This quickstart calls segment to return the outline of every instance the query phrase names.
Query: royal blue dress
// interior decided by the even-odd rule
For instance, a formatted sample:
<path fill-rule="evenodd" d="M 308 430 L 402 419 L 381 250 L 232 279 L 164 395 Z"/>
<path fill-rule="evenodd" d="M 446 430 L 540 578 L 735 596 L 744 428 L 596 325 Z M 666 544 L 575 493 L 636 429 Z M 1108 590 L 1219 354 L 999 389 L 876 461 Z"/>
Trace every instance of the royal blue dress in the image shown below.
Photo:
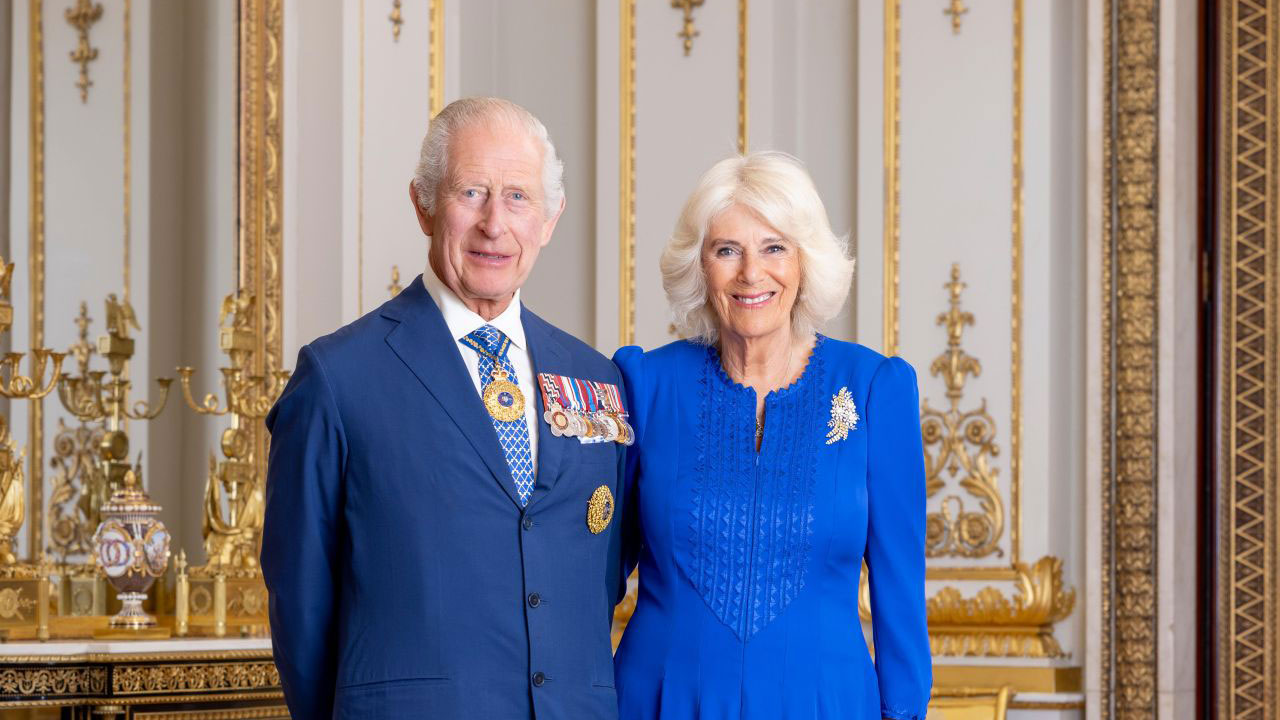
<path fill-rule="evenodd" d="M 755 451 L 755 391 L 729 380 L 714 348 L 682 340 L 647 353 L 636 347 L 620 348 L 613 359 L 624 375 L 637 440 L 628 452 L 628 490 L 623 511 L 628 534 L 625 566 L 640 565 L 639 600 L 614 662 L 621 720 L 697 720 L 924 719 L 932 681 L 924 599 L 925 486 L 916 377 L 911 365 L 857 345 L 820 337 L 801 378 L 766 397 L 764 443 Z M 868 563 L 876 660 L 873 664 L 861 631 L 857 606 L 861 561 Z M 845 388 L 859 417 L 845 437 L 829 437 L 834 399 Z"/>

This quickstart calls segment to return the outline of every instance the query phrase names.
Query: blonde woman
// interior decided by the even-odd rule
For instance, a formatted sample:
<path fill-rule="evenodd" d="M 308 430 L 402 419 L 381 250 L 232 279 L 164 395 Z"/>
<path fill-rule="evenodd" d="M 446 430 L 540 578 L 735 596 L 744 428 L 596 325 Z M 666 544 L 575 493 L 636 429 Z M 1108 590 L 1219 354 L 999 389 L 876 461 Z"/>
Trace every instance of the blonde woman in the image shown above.
<path fill-rule="evenodd" d="M 817 191 L 799 161 L 780 153 L 756 153 L 719 162 L 704 175 L 688 200 L 661 259 L 663 282 L 682 340 L 647 353 L 636 347 L 621 348 L 613 358 L 624 374 L 637 438 L 627 458 L 627 569 L 640 563 L 639 601 L 615 659 L 621 720 L 924 719 L 932 681 L 924 602 L 924 474 L 915 372 L 905 361 L 820 335 L 816 328 L 836 315 L 847 297 L 853 266 L 844 244 L 833 234 Z M 857 592 L 862 560 L 869 566 L 876 660 L 873 664 L 858 625 Z"/>

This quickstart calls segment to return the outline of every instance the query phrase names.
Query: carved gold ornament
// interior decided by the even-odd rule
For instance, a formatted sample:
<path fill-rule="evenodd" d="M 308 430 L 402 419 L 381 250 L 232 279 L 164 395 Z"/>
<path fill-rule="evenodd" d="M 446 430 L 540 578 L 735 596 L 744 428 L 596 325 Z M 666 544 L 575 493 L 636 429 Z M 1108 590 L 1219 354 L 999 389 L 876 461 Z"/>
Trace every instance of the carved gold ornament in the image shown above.
<path fill-rule="evenodd" d="M 614 512 L 614 499 L 608 485 L 601 485 L 593 493 L 588 501 L 587 524 L 591 533 L 598 534 L 602 532 L 608 527 Z"/>
<path fill-rule="evenodd" d="M 948 349 L 932 362 L 931 375 L 943 377 L 950 408 L 944 412 L 932 408 L 926 398 L 922 403 L 921 426 L 925 455 L 927 496 L 932 497 L 944 489 L 950 480 L 959 479 L 958 486 L 979 501 L 979 511 L 967 511 L 961 495 L 951 494 L 943 498 L 937 511 L 928 513 L 926 521 L 926 552 L 928 557 L 957 557 L 980 558 L 992 555 L 1003 556 L 1003 551 L 998 545 L 1004 530 L 1004 503 L 997 486 L 998 469 L 991 467 L 989 460 L 1000 452 L 995 441 L 995 421 L 987 411 L 985 398 L 978 407 L 965 411 L 959 409 L 967 376 L 981 374 L 981 363 L 960 348 L 964 327 L 974 323 L 973 314 L 961 310 L 960 297 L 966 285 L 960 281 L 959 265 L 952 265 L 950 282 L 945 285 L 950 295 L 950 309 L 938 316 L 938 324 L 947 326 Z"/>
<path fill-rule="evenodd" d="M 1159 171 L 1163 147 L 1171 141 L 1161 135 L 1161 87 L 1169 58 L 1162 57 L 1159 41 L 1165 4 L 1155 0 L 1104 0 L 1099 13 L 1103 30 L 1101 41 L 1101 102 L 1095 119 L 1102 125 L 1101 173 L 1100 312 L 1100 414 L 1100 562 L 1094 577 L 1100 592 L 1097 609 L 1100 627 L 1120 630 L 1100 633 L 1099 705 L 1114 718 L 1155 717 L 1159 710 L 1158 666 L 1169 659 L 1160 657 L 1157 640 L 1164 631 L 1158 616 L 1159 561 L 1160 407 L 1160 343 L 1158 330 L 1174 319 L 1160 313 L 1159 269 L 1172 259 L 1163 257 L 1159 209 L 1168 189 L 1161 187 Z M 1266 699 L 1252 715 L 1224 711 L 1219 717 L 1261 717 L 1274 711 L 1274 702 Z M 1253 124 L 1264 106 L 1251 99 L 1247 114 Z M 1223 23 L 1220 38 L 1237 37 L 1237 30 Z M 1272 692 L 1250 680 L 1248 694 Z M 1266 51 L 1262 46 L 1246 41 L 1247 55 Z M 1249 144 L 1243 136 L 1232 133 L 1231 143 Z M 1237 331 L 1224 316 L 1223 332 Z M 1230 582 L 1229 587 L 1241 587 L 1241 578 Z M 1223 673 L 1229 660 L 1220 656 Z M 1234 508 L 1222 517 L 1236 517 Z M 1223 80 L 1234 87 L 1235 78 Z M 1228 223 L 1246 222 L 1233 217 Z"/>
<path fill-rule="evenodd" d="M 968 599 L 956 587 L 945 587 L 927 601 L 926 606 L 932 655 L 960 656 L 1059 658 L 1066 656 L 1053 634 L 1053 625 L 1069 616 L 1074 609 L 1076 594 L 1074 589 L 1063 587 L 1061 559 L 1047 555 L 1032 566 L 1020 563 L 1015 564 L 1014 596 L 1011 600 L 998 588 L 987 586 Z M 869 583 L 864 570 L 859 589 L 859 612 L 863 621 L 871 619 Z"/>
<path fill-rule="evenodd" d="M 404 23 L 402 12 L 402 0 L 393 0 L 392 6 L 392 10 L 388 18 L 392 26 L 393 40 L 397 42 L 400 38 L 401 28 Z"/>
<path fill-rule="evenodd" d="M 696 29 L 694 21 L 694 10 L 704 4 L 704 0 L 671 0 L 671 7 L 682 11 L 683 17 L 681 31 L 677 33 L 677 37 L 683 38 L 684 56 L 690 56 L 694 38 L 700 36 L 700 32 Z"/>
<path fill-rule="evenodd" d="M 400 273 L 398 265 L 393 265 L 391 271 L 391 282 L 387 288 L 389 295 L 393 298 L 399 294 L 403 289 L 401 282 Z"/>
<path fill-rule="evenodd" d="M 117 694 L 156 694 L 195 691 L 215 691 L 271 689 L 280 687 L 279 674 L 273 661 L 251 662 L 189 664 L 184 665 L 116 666 L 112 675 L 112 691 Z"/>
<path fill-rule="evenodd" d="M 963 0 L 950 0 L 949 7 L 943 10 L 943 14 L 950 16 L 952 26 L 953 34 L 959 34 L 961 29 L 962 16 L 969 12 L 969 8 L 964 4 Z"/>
<path fill-rule="evenodd" d="M 35 607 L 35 599 L 22 597 L 22 588 L 7 587 L 0 590 L 0 619 L 7 620 L 26 620 L 25 611 L 29 611 Z"/>
<path fill-rule="evenodd" d="M 70 53 L 70 60 L 81 67 L 76 85 L 80 90 L 82 102 L 87 102 L 88 90 L 93 84 L 89 78 L 89 63 L 97 59 L 99 54 L 98 48 L 90 46 L 89 32 L 92 26 L 102 18 L 103 8 L 101 3 L 93 4 L 88 0 L 77 0 L 76 5 L 65 9 L 65 20 L 76 29 L 78 36 L 76 49 Z"/>
<path fill-rule="evenodd" d="M 839 392 L 832 397 L 831 416 L 827 424 L 829 430 L 826 436 L 826 444 L 829 445 L 846 439 L 850 431 L 856 429 L 859 418 L 856 407 L 847 387 L 842 387 Z"/>
<path fill-rule="evenodd" d="M 105 693 L 107 684 L 107 667 L 74 668 L 13 668 L 0 670 L 0 696 L 30 696 L 34 695 L 53 696 L 81 695 L 95 693 Z"/>

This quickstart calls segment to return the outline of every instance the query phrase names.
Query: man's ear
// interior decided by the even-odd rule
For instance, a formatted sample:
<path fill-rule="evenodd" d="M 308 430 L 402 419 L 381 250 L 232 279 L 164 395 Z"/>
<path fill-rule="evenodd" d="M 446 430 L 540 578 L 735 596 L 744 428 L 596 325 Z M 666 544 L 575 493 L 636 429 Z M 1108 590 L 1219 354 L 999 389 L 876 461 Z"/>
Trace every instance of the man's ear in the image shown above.
<path fill-rule="evenodd" d="M 409 196 L 420 226 L 425 235 L 430 236 L 433 234 L 434 222 L 435 218 L 419 205 L 415 182 L 412 178 L 409 183 Z"/>
<path fill-rule="evenodd" d="M 566 197 L 562 196 L 560 202 L 559 207 L 554 214 L 544 222 L 543 232 L 540 247 L 545 247 L 550 241 L 555 228 L 566 206 Z"/>

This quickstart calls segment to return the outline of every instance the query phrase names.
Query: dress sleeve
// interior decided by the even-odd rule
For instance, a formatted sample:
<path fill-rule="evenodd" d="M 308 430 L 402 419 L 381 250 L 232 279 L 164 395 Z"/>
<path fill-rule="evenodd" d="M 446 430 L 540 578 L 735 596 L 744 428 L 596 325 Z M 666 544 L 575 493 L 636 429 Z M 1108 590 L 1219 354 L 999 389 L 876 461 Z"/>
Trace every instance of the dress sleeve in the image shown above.
<path fill-rule="evenodd" d="M 625 389 L 630 422 L 636 434 L 634 443 L 626 448 L 623 477 L 623 489 L 621 503 L 623 526 L 620 589 L 614 603 L 621 601 L 627 590 L 627 579 L 636 566 L 643 546 L 639 515 L 639 505 L 636 484 L 648 405 L 642 400 L 648 396 L 644 367 L 644 354 L 641 348 L 634 346 L 625 346 L 616 351 L 613 360 L 622 373 Z"/>
<path fill-rule="evenodd" d="M 924 720 L 932 683 L 931 660 L 925 604 L 925 481 L 917 383 L 913 367 L 896 356 L 882 361 L 870 385 L 865 413 L 868 432 L 868 497 L 869 515 L 866 560 L 869 573 L 875 658 L 883 717 L 899 720 Z"/>
<path fill-rule="evenodd" d="M 340 490 L 346 443 L 338 411 L 320 361 L 311 348 L 303 346 L 292 379 L 266 419 L 270 440 L 261 559 L 264 578 L 269 591 L 269 612 L 275 659 L 292 717 L 325 718 L 331 717 L 337 668 L 335 645 L 338 561 L 337 540 Z"/>

